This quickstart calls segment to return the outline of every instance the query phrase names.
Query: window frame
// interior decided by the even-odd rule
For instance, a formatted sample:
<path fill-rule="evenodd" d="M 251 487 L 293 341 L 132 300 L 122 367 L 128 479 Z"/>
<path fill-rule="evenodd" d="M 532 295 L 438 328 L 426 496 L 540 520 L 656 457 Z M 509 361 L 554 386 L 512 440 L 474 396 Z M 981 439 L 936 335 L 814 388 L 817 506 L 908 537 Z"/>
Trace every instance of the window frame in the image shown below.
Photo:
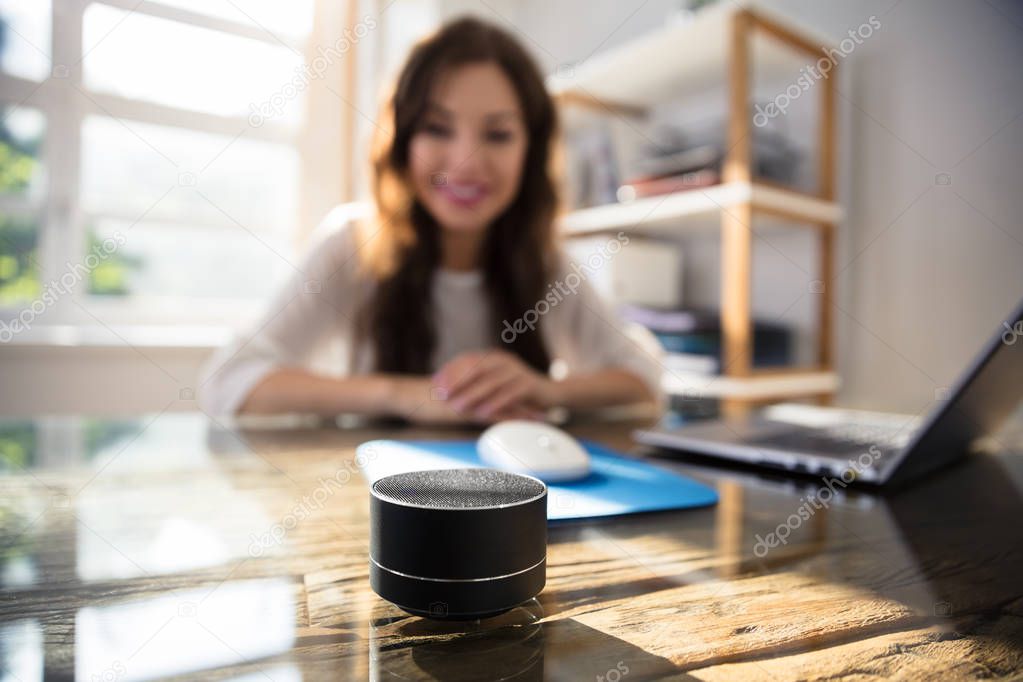
<path fill-rule="evenodd" d="M 340 38 L 344 26 L 319 26 L 315 20 L 324 10 L 325 0 L 315 0 L 313 30 L 303 39 L 271 32 L 265 28 L 145 0 L 52 0 L 50 7 L 51 27 L 51 74 L 39 82 L 0 72 L 0 105 L 36 109 L 45 116 L 45 129 L 40 158 L 45 170 L 45 185 L 39 197 L 0 197 L 0 211 L 14 216 L 38 216 L 37 251 L 40 282 L 44 284 L 60 277 L 67 262 L 80 263 L 85 254 L 85 227 L 91 218 L 124 218 L 113 213 L 86 213 L 81 201 L 81 152 L 83 123 L 89 115 L 234 137 L 243 129 L 247 139 L 291 146 L 299 160 L 296 213 L 291 241 L 297 245 L 312 227 L 302 224 L 304 216 L 325 214 L 329 208 L 350 198 L 342 183 L 313 187 L 302 179 L 313 174 L 334 178 L 345 175 L 343 154 L 323 155 L 310 144 L 310 91 L 305 91 L 305 120 L 292 130 L 272 119 L 257 127 L 249 125 L 246 116 L 226 117 L 92 91 L 85 87 L 83 76 L 84 49 L 83 42 L 84 14 L 90 5 L 97 4 L 298 50 L 308 64 L 312 43 Z M 71 296 L 61 296 L 33 326 L 106 326 L 155 325 L 236 326 L 250 320 L 264 308 L 265 300 L 172 297 L 160 298 L 156 307 L 151 297 L 131 295 L 122 298 L 88 294 L 81 282 Z M 0 304 L 0 321 L 10 321 L 25 309 L 25 302 Z M 321 116 L 316 123 L 318 136 L 338 137 L 344 132 L 342 118 L 334 116 L 333 130 L 324 130 Z M 206 226 L 212 232 L 226 228 Z"/>

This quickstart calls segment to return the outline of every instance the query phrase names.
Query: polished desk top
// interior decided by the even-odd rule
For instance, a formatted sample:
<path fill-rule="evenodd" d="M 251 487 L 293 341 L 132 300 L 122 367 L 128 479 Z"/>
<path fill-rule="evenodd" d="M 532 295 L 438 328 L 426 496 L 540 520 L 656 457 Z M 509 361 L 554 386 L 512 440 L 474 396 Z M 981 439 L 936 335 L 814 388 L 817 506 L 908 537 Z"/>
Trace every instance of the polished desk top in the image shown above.
<path fill-rule="evenodd" d="M 286 681 L 324 679 L 478 679 L 495 680 L 796 679 L 880 676 L 966 678 L 1021 675 L 1023 668 L 1023 448 L 1013 436 L 997 455 L 976 455 L 895 495 L 842 490 L 820 508 L 806 506 L 806 496 L 823 490 L 821 479 L 785 479 L 683 459 L 657 462 L 715 486 L 722 497 L 717 507 L 561 524 L 550 528 L 546 587 L 537 600 L 494 619 L 455 624 L 411 617 L 375 596 L 368 584 L 368 492 L 354 462 L 354 446 L 374 437 L 473 437 L 474 431 L 373 428 L 238 428 L 187 413 L 113 420 L 54 418 L 0 421 L 0 557 L 0 659 L 5 679 L 126 680 L 165 677 Z M 649 456 L 628 441 L 634 422 L 573 424 L 568 430 L 640 456 Z"/>

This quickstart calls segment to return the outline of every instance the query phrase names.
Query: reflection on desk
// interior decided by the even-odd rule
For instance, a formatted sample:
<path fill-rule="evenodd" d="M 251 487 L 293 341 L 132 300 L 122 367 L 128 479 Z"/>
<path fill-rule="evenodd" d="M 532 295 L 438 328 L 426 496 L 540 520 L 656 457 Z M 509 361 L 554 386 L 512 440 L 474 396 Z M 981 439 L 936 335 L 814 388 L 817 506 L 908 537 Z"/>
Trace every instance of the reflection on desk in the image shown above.
<path fill-rule="evenodd" d="M 821 479 L 772 477 L 749 469 L 711 467 L 692 459 L 659 460 L 659 464 L 717 487 L 722 500 L 717 507 L 560 524 L 550 529 L 547 586 L 537 599 L 493 620 L 442 624 L 410 616 L 377 597 L 368 586 L 368 493 L 354 460 L 354 446 L 371 438 L 471 438 L 476 432 L 385 427 L 243 428 L 209 422 L 200 415 L 167 414 L 119 420 L 56 418 L 0 422 L 0 530 L 4 549 L 1 560 L 0 660 L 12 679 L 62 678 L 133 680 L 167 676 L 202 679 L 566 679 L 782 679 L 876 675 L 971 677 L 1008 674 L 1023 669 L 1023 438 L 1004 437 L 997 455 L 976 455 L 903 491 L 883 495 L 841 489 L 824 504 L 808 505 L 825 484 Z M 629 451 L 628 434 L 642 422 L 570 424 L 573 434 Z"/>

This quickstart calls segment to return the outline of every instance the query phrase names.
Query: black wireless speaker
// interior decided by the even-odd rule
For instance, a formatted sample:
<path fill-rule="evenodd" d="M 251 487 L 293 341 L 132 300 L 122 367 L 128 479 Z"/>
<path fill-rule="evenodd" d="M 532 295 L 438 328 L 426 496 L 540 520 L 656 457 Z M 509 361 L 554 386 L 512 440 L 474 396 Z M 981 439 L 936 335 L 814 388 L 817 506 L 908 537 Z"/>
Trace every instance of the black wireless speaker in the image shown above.
<path fill-rule="evenodd" d="M 500 614 L 539 594 L 546 581 L 547 489 L 544 483 L 535 478 L 492 469 L 467 468 L 412 472 L 383 477 L 371 485 L 370 526 L 370 584 L 374 591 L 406 612 L 424 617 L 448 620 L 476 619 Z"/>

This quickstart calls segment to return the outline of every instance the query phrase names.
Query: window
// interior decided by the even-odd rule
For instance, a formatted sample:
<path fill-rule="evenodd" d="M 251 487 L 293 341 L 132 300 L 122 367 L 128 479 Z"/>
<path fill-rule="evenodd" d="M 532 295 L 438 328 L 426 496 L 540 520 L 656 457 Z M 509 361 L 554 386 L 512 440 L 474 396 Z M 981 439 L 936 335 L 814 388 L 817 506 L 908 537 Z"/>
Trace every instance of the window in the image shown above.
<path fill-rule="evenodd" d="M 45 119 L 39 110 L 13 106 L 1 107 L 0 144 L 0 251 L 0 302 L 28 300 L 39 294 L 40 286 L 40 274 L 37 267 L 40 214 L 45 181 L 39 155 L 45 132 Z"/>
<path fill-rule="evenodd" d="M 97 324 L 121 325 L 162 323 L 221 324 L 250 317 L 282 279 L 293 272 L 299 217 L 322 215 L 341 198 L 342 187 L 331 186 L 345 160 L 311 145 L 309 87 L 293 87 L 315 50 L 311 42 L 335 41 L 344 27 L 315 29 L 313 20 L 326 0 L 233 0 L 226 2 L 199 0 L 98 0 L 92 1 L 0 0 L 0 322 L 31 312 L 32 325 Z M 342 134 L 341 121 L 319 116 L 315 136 L 334 141 Z"/>

